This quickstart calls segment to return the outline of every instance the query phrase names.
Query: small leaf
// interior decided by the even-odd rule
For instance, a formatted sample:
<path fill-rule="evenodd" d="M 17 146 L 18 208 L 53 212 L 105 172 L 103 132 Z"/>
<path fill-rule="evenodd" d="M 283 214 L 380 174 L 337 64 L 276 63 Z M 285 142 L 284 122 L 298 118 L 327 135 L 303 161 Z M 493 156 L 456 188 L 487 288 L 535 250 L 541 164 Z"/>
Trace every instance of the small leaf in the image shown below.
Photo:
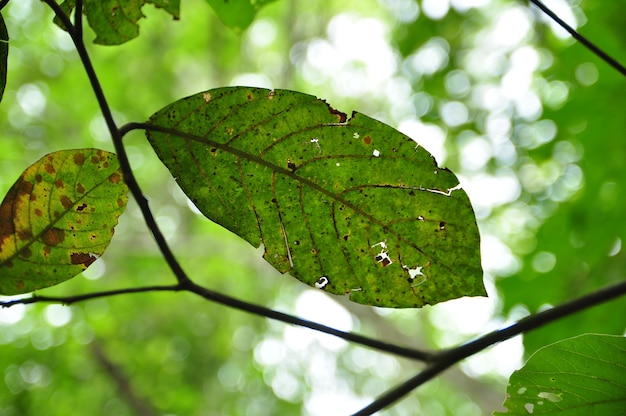
<path fill-rule="evenodd" d="M 207 0 L 218 16 L 223 23 L 231 28 L 239 31 L 247 28 L 254 19 L 257 12 L 261 7 L 276 0 L 238 0 L 234 1 L 214 0 Z"/>
<path fill-rule="evenodd" d="M 569 416 L 614 415 L 623 414 L 626 407 L 626 338 L 619 336 L 586 334 L 551 344 L 536 351 L 529 359 L 525 366 L 512 374 L 507 391 L 507 399 L 504 404 L 508 411 L 497 415 L 550 415 Z"/>
<path fill-rule="evenodd" d="M 6 85 L 7 79 L 8 55 L 9 49 L 9 37 L 7 27 L 1 14 L 0 17 L 0 101 L 2 100 L 4 93 Z"/>
<path fill-rule="evenodd" d="M 138 36 L 139 30 L 138 21 L 145 16 L 140 11 L 145 4 L 149 3 L 168 12 L 177 21 L 180 17 L 180 0 L 84 0 L 84 13 L 90 25 L 96 34 L 95 44 L 116 45 L 124 43 Z M 76 0 L 65 0 L 60 6 L 67 15 L 75 8 Z M 63 28 L 59 19 L 55 18 L 55 23 Z"/>
<path fill-rule="evenodd" d="M 437 167 L 431 155 L 413 141 L 390 127 L 359 113 L 353 113 L 351 120 L 315 97 L 291 91 L 235 87 L 211 90 L 178 101 L 153 114 L 149 124 L 163 127 L 162 132 L 148 131 L 149 142 L 188 196 L 207 217 L 237 234 L 256 247 L 263 243 L 265 251 L 264 258 L 282 273 L 287 272 L 303 282 L 335 294 L 349 294 L 351 300 L 364 304 L 393 307 L 418 307 L 460 297 L 485 295 L 480 260 L 478 230 L 469 200 L 451 171 Z"/>
<path fill-rule="evenodd" d="M 125 209 L 128 189 L 123 181 L 115 154 L 95 149 L 78 149 L 61 151 L 48 154 L 26 169 L 11 188 L 0 206 L 0 294 L 9 295 L 24 293 L 58 284 L 82 272 L 102 254 L 112 238 L 117 219 Z"/>

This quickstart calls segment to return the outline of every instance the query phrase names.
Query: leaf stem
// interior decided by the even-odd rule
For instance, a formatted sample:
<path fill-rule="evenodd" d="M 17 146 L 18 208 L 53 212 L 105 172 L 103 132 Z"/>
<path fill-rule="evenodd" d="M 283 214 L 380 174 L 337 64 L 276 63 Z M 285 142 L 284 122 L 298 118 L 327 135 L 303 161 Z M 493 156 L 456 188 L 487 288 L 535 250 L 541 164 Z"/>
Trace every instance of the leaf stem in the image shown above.
<path fill-rule="evenodd" d="M 530 2 L 540 9 L 544 13 L 552 19 L 571 35 L 575 39 L 581 43 L 591 51 L 623 75 L 626 75 L 626 68 L 610 56 L 589 40 L 580 34 L 559 17 L 539 0 L 530 0 Z"/>
<path fill-rule="evenodd" d="M 614 299 L 626 294 L 626 280 L 616 284 L 602 289 L 574 300 L 555 307 L 529 316 L 508 327 L 487 334 L 460 346 L 436 353 L 430 364 L 415 376 L 390 390 L 385 393 L 369 405 L 352 416 L 363 416 L 370 415 L 394 403 L 413 390 L 433 378 L 440 373 L 455 364 L 493 345 L 511 338 L 522 333 L 528 332 L 547 324 L 589 308 Z"/>

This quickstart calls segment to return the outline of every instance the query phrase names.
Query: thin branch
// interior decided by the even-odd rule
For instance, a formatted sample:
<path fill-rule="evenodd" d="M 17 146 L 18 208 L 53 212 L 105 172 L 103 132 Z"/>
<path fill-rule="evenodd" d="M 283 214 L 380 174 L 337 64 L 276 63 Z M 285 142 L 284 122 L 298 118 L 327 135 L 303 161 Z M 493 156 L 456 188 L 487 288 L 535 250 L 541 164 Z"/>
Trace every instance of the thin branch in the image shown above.
<path fill-rule="evenodd" d="M 76 37 L 80 39 L 83 39 L 83 21 L 82 16 L 83 4 L 82 0 L 77 0 L 75 6 L 75 14 L 74 19 L 75 17 L 74 25 L 75 29 Z"/>
<path fill-rule="evenodd" d="M 65 305 L 70 305 L 79 302 L 88 300 L 125 294 L 164 291 L 177 291 L 184 290 L 178 285 L 168 285 L 164 286 L 151 286 L 135 288 L 128 288 L 106 291 L 89 293 L 80 295 L 59 297 L 40 296 L 34 293 L 32 296 L 23 298 L 6 301 L 0 301 L 0 307 L 7 308 L 19 304 L 30 304 L 43 302 L 48 303 L 59 303 Z"/>
<path fill-rule="evenodd" d="M 159 228 L 140 187 L 134 175 L 126 152 L 122 142 L 122 137 L 113 118 L 112 113 L 82 38 L 77 31 L 72 29 L 72 25 L 69 18 L 53 0 L 44 0 L 53 10 L 57 16 L 67 28 L 82 62 L 110 133 L 125 181 L 131 193 L 138 204 L 148 228 L 151 232 L 160 250 L 175 276 L 180 284 L 191 282 L 176 259 Z M 76 20 L 81 19 L 82 16 L 77 15 Z"/>
<path fill-rule="evenodd" d="M 431 353 L 387 343 L 357 334 L 343 331 L 268 308 L 250 303 L 216 292 L 193 283 L 183 284 L 120 289 L 63 297 L 53 297 L 34 295 L 30 297 L 5 301 L 0 301 L 0 307 L 9 307 L 19 304 L 30 304 L 42 302 L 69 305 L 82 301 L 125 294 L 164 291 L 185 291 L 193 293 L 213 302 L 256 315 L 307 328 L 338 337 L 347 341 L 384 352 L 411 359 L 427 362 L 432 359 L 433 354 Z"/>
<path fill-rule="evenodd" d="M 586 38 L 579 33 L 560 18 L 551 10 L 540 1 L 538 0 L 529 0 L 532 3 L 569 33 L 578 41 L 611 66 L 623 75 L 626 75 L 626 68 Z"/>
<path fill-rule="evenodd" d="M 475 340 L 457 347 L 436 354 L 431 363 L 417 375 L 385 393 L 369 405 L 353 415 L 356 416 L 365 416 L 370 415 L 394 403 L 418 387 L 453 365 L 493 345 L 560 319 L 600 304 L 617 298 L 626 294 L 626 280 L 615 285 L 607 287 L 582 297 L 555 307 L 529 316 L 506 328 L 489 333 Z"/>
<path fill-rule="evenodd" d="M 206 299 L 257 315 L 280 321 L 286 323 L 308 328 L 320 332 L 336 336 L 342 339 L 368 347 L 400 356 L 426 362 L 432 360 L 432 353 L 399 346 L 356 334 L 339 330 L 314 322 L 303 319 L 258 305 L 248 303 L 207 289 L 201 286 L 192 283 L 188 290 Z"/>
<path fill-rule="evenodd" d="M 93 355 L 96 360 L 116 385 L 120 394 L 125 400 L 136 416 L 156 416 L 157 413 L 153 410 L 153 406 L 146 399 L 139 396 L 136 392 L 132 385 L 131 380 L 119 365 L 112 361 L 105 351 L 100 345 L 97 340 L 89 345 Z"/>

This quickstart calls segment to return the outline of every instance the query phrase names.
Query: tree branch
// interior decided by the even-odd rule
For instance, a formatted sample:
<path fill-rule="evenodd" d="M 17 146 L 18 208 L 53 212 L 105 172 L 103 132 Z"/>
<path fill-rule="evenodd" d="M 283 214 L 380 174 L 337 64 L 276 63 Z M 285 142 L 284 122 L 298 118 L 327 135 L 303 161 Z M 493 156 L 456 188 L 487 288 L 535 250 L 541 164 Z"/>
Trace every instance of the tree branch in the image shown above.
<path fill-rule="evenodd" d="M 369 405 L 352 416 L 365 416 L 370 415 L 394 403 L 419 386 L 430 380 L 443 371 L 466 358 L 493 345 L 560 319 L 600 304 L 617 298 L 626 294 L 626 280 L 615 285 L 607 287 L 582 297 L 555 307 L 529 316 L 506 328 L 494 331 L 468 343 L 435 354 L 431 363 L 417 375 L 385 393 Z"/>
<path fill-rule="evenodd" d="M 612 67 L 622 74 L 626 76 L 626 68 L 586 38 L 579 33 L 560 18 L 551 10 L 540 1 L 538 0 L 529 0 L 532 3 L 569 33 L 577 40 Z"/>
<path fill-rule="evenodd" d="M 131 193 L 138 204 L 148 228 L 151 232 L 160 250 L 179 283 L 191 282 L 176 259 L 159 228 L 140 187 L 134 175 L 126 152 L 122 142 L 122 136 L 115 122 L 109 105 L 87 51 L 80 31 L 75 30 L 69 18 L 54 0 L 44 0 L 52 9 L 66 27 L 72 39 L 87 75 L 101 110 L 110 134 L 125 181 Z M 83 17 L 78 15 L 75 18 L 77 22 Z M 76 13 L 80 11 L 77 6 Z"/>
<path fill-rule="evenodd" d="M 138 396 L 133 387 L 130 380 L 121 367 L 112 361 L 96 339 L 96 341 L 90 344 L 92 354 L 96 360 L 114 382 L 116 385 L 120 394 L 126 401 L 133 410 L 135 415 L 140 416 L 156 416 L 156 413 L 149 402 Z"/>
<path fill-rule="evenodd" d="M 34 295 L 30 297 L 5 301 L 0 301 L 0 307 L 9 307 L 19 304 L 31 304 L 40 302 L 59 303 L 66 305 L 88 300 L 125 294 L 164 291 L 185 291 L 193 293 L 213 302 L 259 316 L 311 329 L 320 332 L 335 336 L 350 342 L 391 354 L 420 361 L 427 362 L 432 359 L 433 354 L 428 352 L 399 346 L 363 336 L 358 334 L 343 331 L 314 322 L 258 305 L 253 304 L 216 292 L 193 283 L 159 286 L 151 286 L 136 288 L 129 288 L 83 294 L 79 295 L 63 297 L 53 297 Z"/>

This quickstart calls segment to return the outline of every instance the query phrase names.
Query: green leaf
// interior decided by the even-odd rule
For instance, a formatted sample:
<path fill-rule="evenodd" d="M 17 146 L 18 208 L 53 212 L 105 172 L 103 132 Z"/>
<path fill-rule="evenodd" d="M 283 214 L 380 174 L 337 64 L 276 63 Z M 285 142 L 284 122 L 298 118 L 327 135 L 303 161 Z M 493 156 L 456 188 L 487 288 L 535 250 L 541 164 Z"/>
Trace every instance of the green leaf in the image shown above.
<path fill-rule="evenodd" d="M 1 14 L 0 17 L 0 101 L 2 100 L 4 93 L 6 85 L 7 77 L 8 57 L 9 47 L 9 37 L 7 27 Z"/>
<path fill-rule="evenodd" d="M 95 149 L 78 149 L 61 151 L 48 154 L 26 169 L 11 188 L 0 206 L 0 294 L 11 295 L 29 292 L 54 285 L 69 279 L 83 271 L 101 255 L 111 240 L 118 217 L 124 211 L 127 201 L 127 189 L 114 154 Z"/>
<path fill-rule="evenodd" d="M 504 405 L 509 411 L 505 413 L 495 413 L 502 415 L 551 415 L 568 416 L 615 415 L 622 414 L 626 408 L 626 338 L 617 336 L 586 334 L 549 345 L 538 350 L 530 357 L 526 365 L 511 376 Z"/>
<path fill-rule="evenodd" d="M 149 3 L 168 12 L 177 21 L 180 17 L 180 0 L 84 0 L 84 11 L 91 27 L 97 35 L 93 43 L 107 45 L 116 45 L 124 43 L 138 36 L 139 32 L 139 27 L 137 23 L 144 16 L 140 10 L 145 4 Z M 75 7 L 76 0 L 66 0 L 59 6 L 69 15 Z M 59 20 L 55 18 L 55 23 L 63 27 Z"/>
<path fill-rule="evenodd" d="M 264 258 L 280 272 L 287 272 L 303 282 L 340 295 L 348 294 L 353 301 L 371 305 L 393 307 L 418 307 L 464 296 L 484 296 L 479 248 L 479 234 L 470 202 L 454 174 L 438 167 L 430 154 L 410 139 L 388 126 L 356 112 L 350 118 L 313 96 L 290 91 L 234 87 L 211 90 L 177 101 L 154 114 L 150 119 L 149 140 L 158 155 L 193 202 L 209 218 L 237 234 L 256 247 L 264 244 Z"/>
<path fill-rule="evenodd" d="M 230 1 L 226 0 L 207 0 L 222 22 L 233 29 L 238 30 L 243 30 L 247 28 L 254 19 L 257 12 L 261 7 L 274 1 L 275 0 L 234 0 Z"/>

